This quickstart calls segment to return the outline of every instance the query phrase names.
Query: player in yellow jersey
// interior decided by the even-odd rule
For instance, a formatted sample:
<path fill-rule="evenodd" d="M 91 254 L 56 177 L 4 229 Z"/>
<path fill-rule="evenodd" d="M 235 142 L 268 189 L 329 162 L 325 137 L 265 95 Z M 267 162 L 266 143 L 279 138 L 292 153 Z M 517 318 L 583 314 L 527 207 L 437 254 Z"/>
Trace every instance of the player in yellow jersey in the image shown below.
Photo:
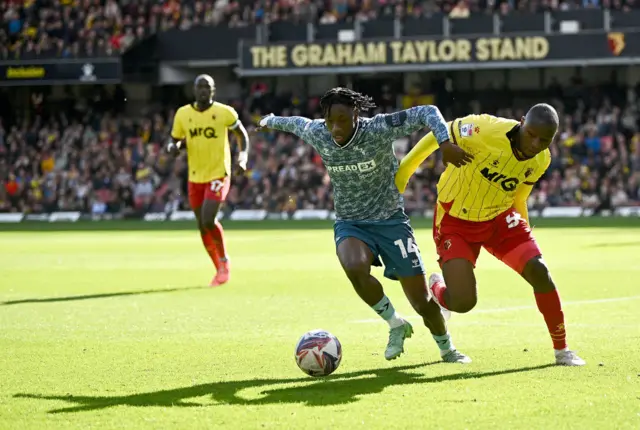
<path fill-rule="evenodd" d="M 443 274 L 433 273 L 429 280 L 429 288 L 447 318 L 451 311 L 465 313 L 473 309 L 478 301 L 474 270 L 477 258 L 482 247 L 520 274 L 533 288 L 537 305 L 545 320 L 553 342 L 557 364 L 579 366 L 586 363 L 567 347 L 564 317 L 558 292 L 529 226 L 527 200 L 533 186 L 546 171 L 550 163 L 549 147 L 557 132 L 559 121 L 557 112 L 549 104 L 539 104 L 532 107 L 524 118 L 518 121 L 487 115 L 472 115 L 452 121 L 449 125 L 453 142 L 475 157 L 472 163 L 459 167 L 449 165 L 440 178 L 437 187 L 438 195 L 434 218 L 433 234 Z M 437 149 L 437 143 L 432 134 L 428 134 L 403 158 L 396 176 L 396 186 L 403 193 L 409 179 L 424 159 Z"/>
<path fill-rule="evenodd" d="M 210 285 L 217 286 L 228 282 L 230 275 L 229 262 L 225 247 L 223 228 L 216 218 L 221 205 L 225 200 L 230 187 L 231 163 L 231 153 L 228 136 L 229 129 L 235 134 L 239 145 L 238 166 L 241 171 L 245 170 L 248 157 L 249 141 L 247 132 L 233 107 L 214 101 L 215 85 L 210 75 L 201 75 L 196 78 L 194 86 L 195 102 L 179 108 L 174 118 L 170 141 L 167 147 L 169 153 L 176 154 L 182 149 L 186 149 L 188 166 L 188 194 L 190 205 L 196 216 L 202 240 L 206 250 L 216 268 L 217 272 Z"/>

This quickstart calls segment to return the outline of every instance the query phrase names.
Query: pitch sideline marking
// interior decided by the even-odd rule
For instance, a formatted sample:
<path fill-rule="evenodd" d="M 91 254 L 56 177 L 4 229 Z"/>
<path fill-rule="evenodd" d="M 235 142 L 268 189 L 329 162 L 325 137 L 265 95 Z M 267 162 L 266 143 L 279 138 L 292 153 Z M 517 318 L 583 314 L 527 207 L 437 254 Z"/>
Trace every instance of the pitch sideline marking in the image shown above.
<path fill-rule="evenodd" d="M 582 305 L 595 304 L 633 300 L 640 300 L 640 295 L 634 296 L 610 298 L 590 300 L 572 301 L 563 302 L 563 306 L 572 305 Z M 514 311 L 522 310 L 537 309 L 537 306 L 527 305 L 520 306 L 486 309 L 480 309 L 471 312 L 475 314 L 480 313 L 485 314 L 489 314 Z M 384 322 L 379 318 L 377 319 L 352 320 L 351 323 L 369 323 Z M 417 315 L 410 315 L 410 316 L 403 317 L 407 319 L 420 319 L 421 317 Z"/>

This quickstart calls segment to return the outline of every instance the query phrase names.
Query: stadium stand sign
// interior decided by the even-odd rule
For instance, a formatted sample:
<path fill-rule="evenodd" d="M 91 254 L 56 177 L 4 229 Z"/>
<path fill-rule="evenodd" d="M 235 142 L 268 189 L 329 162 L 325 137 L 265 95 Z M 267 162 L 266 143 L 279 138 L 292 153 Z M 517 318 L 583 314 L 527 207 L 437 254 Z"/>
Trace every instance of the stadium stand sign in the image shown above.
<path fill-rule="evenodd" d="M 337 73 L 406 72 L 410 71 L 541 67 L 553 67 L 603 65 L 624 65 L 640 63 L 640 32 L 604 32 L 569 34 L 537 34 L 475 37 L 471 38 L 459 37 L 420 39 L 376 39 L 347 42 L 332 41 L 309 43 L 285 43 L 265 44 L 241 43 L 238 74 L 242 76 L 301 75 Z"/>
<path fill-rule="evenodd" d="M 0 86 L 66 85 L 91 84 L 115 84 L 121 82 L 121 58 L 86 58 L 84 59 L 29 60 L 19 61 L 6 61 L 0 62 Z"/>

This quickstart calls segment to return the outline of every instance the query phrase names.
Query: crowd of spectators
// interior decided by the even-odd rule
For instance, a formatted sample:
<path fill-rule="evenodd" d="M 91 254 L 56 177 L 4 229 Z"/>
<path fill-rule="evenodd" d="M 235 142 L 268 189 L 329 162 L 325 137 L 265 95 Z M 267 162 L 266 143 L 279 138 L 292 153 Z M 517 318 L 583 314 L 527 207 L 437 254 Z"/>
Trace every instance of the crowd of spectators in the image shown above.
<path fill-rule="evenodd" d="M 408 16 L 419 17 L 442 13 L 457 19 L 467 18 L 474 14 L 498 11 L 504 15 L 514 10 L 521 11 L 565 10 L 580 8 L 606 8 L 626 10 L 640 7 L 640 0 L 256 0 L 84 0 L 9 0 L 0 3 L 0 60 L 18 60 L 42 57 L 57 57 L 68 58 L 118 55 L 137 41 L 151 34 L 173 28 L 184 29 L 202 25 L 244 26 L 262 22 L 289 21 L 315 22 L 321 24 L 358 20 L 364 21 L 393 16 Z"/>
<path fill-rule="evenodd" d="M 34 97 L 33 102 L 38 114 L 17 120 L 16 124 L 0 123 L 0 212 L 44 213 L 55 211 L 80 211 L 97 215 L 108 214 L 139 215 L 146 212 L 166 212 L 189 209 L 186 194 L 186 160 L 184 154 L 173 160 L 163 150 L 169 131 L 173 110 L 159 110 L 137 119 L 115 113 L 109 104 L 73 102 L 65 108 L 59 102 L 54 110 L 48 111 L 40 98 Z M 530 203 L 533 207 L 576 205 L 598 210 L 640 204 L 640 118 L 636 92 L 629 90 L 624 103 L 615 104 L 606 96 L 598 98 L 597 105 L 553 101 L 561 114 L 561 128 L 551 148 L 553 158 L 551 166 L 531 196 Z M 265 209 L 271 212 L 291 211 L 297 209 L 332 209 L 332 191 L 328 176 L 317 153 L 292 135 L 280 133 L 256 133 L 253 126 L 263 113 L 274 111 L 283 115 L 304 114 L 318 118 L 318 98 L 276 97 L 263 94 L 262 88 L 256 87 L 252 96 L 233 103 L 252 135 L 252 148 L 248 171 L 241 177 L 234 177 L 226 209 Z M 435 198 L 435 184 L 444 167 L 437 152 L 427 160 L 412 180 L 406 194 L 407 209 L 411 212 L 419 212 L 432 208 Z M 395 143 L 398 157 L 406 153 L 422 135 L 417 133 L 407 139 L 400 139 Z M 494 113 L 510 117 L 519 117 L 523 111 L 503 109 Z M 381 100 L 379 104 L 389 110 L 394 106 Z M 457 115 L 469 112 L 467 107 Z"/>

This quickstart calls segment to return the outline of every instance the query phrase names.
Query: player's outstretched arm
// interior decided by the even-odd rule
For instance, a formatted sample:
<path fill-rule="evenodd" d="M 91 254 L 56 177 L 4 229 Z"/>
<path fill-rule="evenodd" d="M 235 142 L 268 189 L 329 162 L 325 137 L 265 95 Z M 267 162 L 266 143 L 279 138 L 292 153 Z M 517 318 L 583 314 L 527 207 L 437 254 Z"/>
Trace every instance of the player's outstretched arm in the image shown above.
<path fill-rule="evenodd" d="M 298 116 L 285 117 L 275 116 L 271 114 L 262 118 L 259 123 L 259 130 L 273 129 L 290 133 L 302 138 L 304 133 L 312 122 L 309 118 Z"/>
<path fill-rule="evenodd" d="M 409 135 L 414 132 L 426 128 L 432 131 L 438 143 L 441 144 L 450 140 L 449 128 L 440 111 L 436 106 L 430 105 L 423 105 L 389 114 L 377 115 L 374 119 L 374 125 L 379 133 L 384 134 L 387 139 L 395 139 Z"/>
<path fill-rule="evenodd" d="M 465 151 L 457 145 L 448 141 L 439 144 L 434 134 L 430 132 L 420 140 L 417 144 L 402 160 L 395 177 L 395 182 L 399 191 L 403 193 L 410 178 L 422 163 L 428 157 L 439 148 L 442 153 L 442 158 L 445 165 L 450 163 L 456 167 L 461 167 L 473 161 L 473 156 Z M 448 122 L 446 127 L 450 128 L 452 123 Z"/>
<path fill-rule="evenodd" d="M 424 136 L 409 153 L 401 160 L 398 171 L 396 172 L 395 183 L 398 189 L 403 194 L 410 178 L 422 163 L 427 158 L 438 149 L 438 142 L 432 132 Z"/>
<path fill-rule="evenodd" d="M 450 139 L 454 138 L 450 133 L 454 132 L 451 128 L 451 123 L 447 123 L 437 107 L 432 105 L 423 105 L 386 115 L 377 115 L 374 119 L 374 125 L 379 133 L 383 134 L 386 139 L 393 140 L 425 128 L 429 128 L 438 145 L 441 147 L 443 154 L 443 161 L 458 167 L 468 164 L 473 160 L 473 156 L 469 154 L 461 148 L 451 143 Z"/>
<path fill-rule="evenodd" d="M 410 129 L 408 134 L 428 126 L 429 128 L 436 139 L 438 144 L 448 142 L 451 138 L 449 131 L 450 130 L 449 126 L 443 117 L 439 109 L 433 105 L 423 105 L 407 109 Z"/>

